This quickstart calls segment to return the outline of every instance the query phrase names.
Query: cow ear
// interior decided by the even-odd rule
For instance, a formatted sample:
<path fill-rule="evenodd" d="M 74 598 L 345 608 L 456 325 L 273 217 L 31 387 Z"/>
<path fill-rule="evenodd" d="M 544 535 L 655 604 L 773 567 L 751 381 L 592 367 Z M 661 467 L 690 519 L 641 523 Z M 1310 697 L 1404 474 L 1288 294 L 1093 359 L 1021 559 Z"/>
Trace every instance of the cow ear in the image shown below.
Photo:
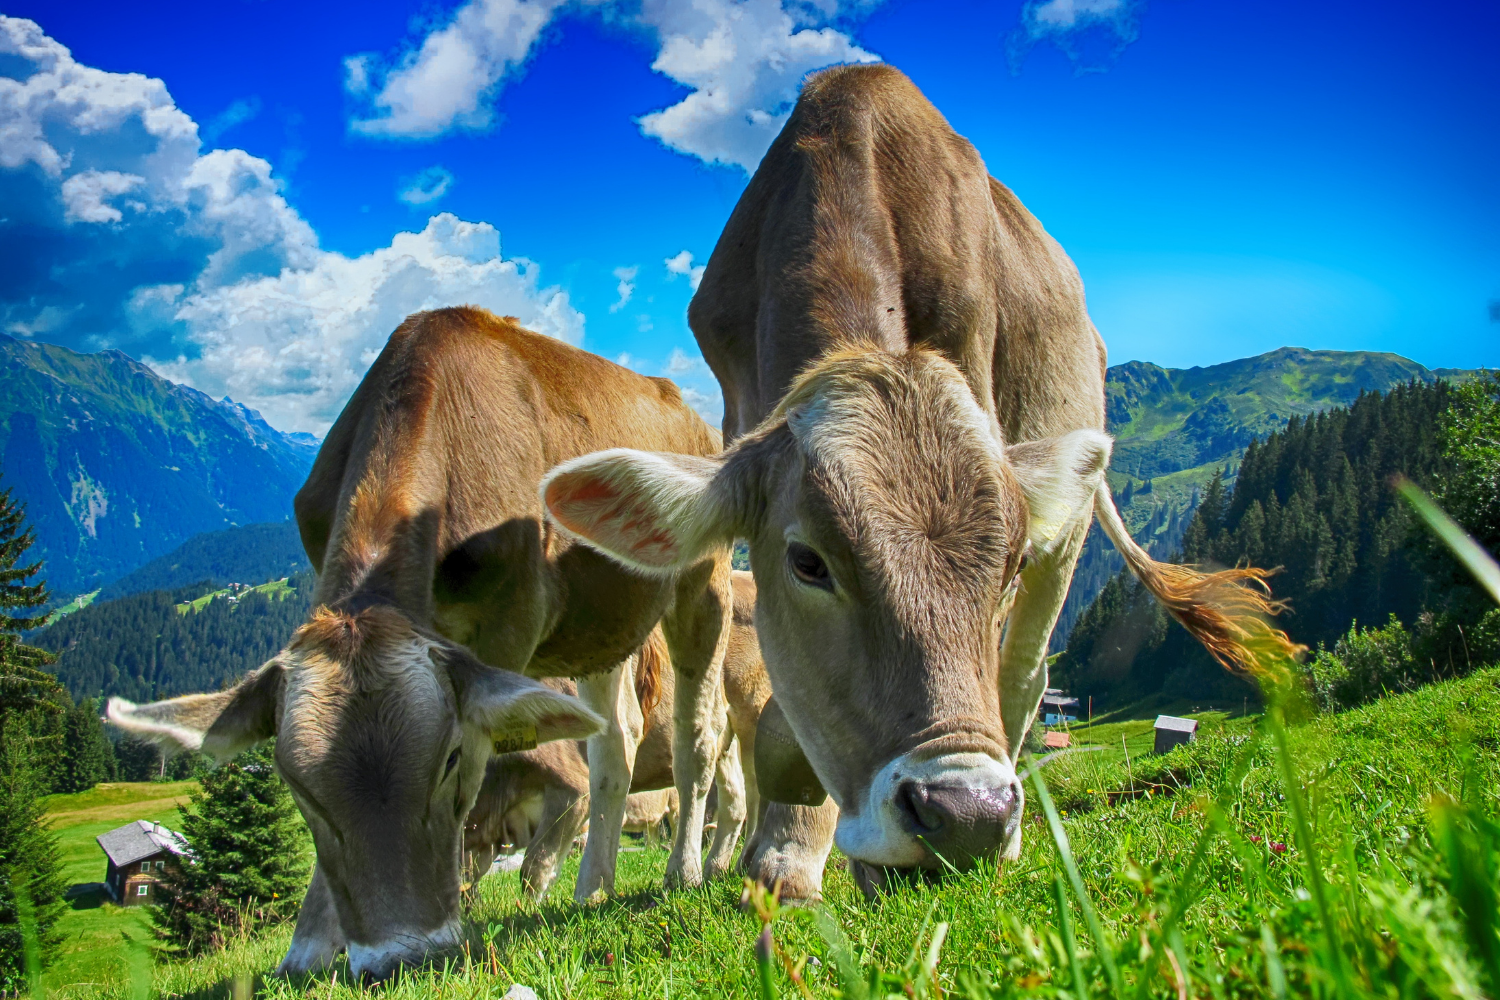
<path fill-rule="evenodd" d="M 1027 498 L 1029 510 L 1028 538 L 1039 553 L 1049 552 L 1056 541 L 1066 536 L 1068 527 L 1091 515 L 1095 494 L 1103 486 L 1103 474 L 1111 453 L 1112 438 L 1096 430 L 1080 430 L 1062 436 L 1018 444 L 1005 449 L 1005 455 Z"/>
<path fill-rule="evenodd" d="M 702 560 L 712 548 L 730 544 L 734 534 L 730 514 L 716 499 L 713 483 L 723 461 L 698 457 L 617 449 L 583 456 L 553 468 L 542 480 L 540 491 L 544 505 L 559 528 L 627 566 L 648 573 L 663 575 L 677 572 Z"/>
<path fill-rule="evenodd" d="M 279 660 L 272 660 L 250 674 L 235 688 L 219 693 L 190 695 L 142 705 L 117 697 L 109 699 L 106 713 L 110 721 L 133 735 L 159 744 L 192 750 L 199 750 L 222 763 L 257 743 L 275 735 L 275 725 L 284 679 L 284 670 Z"/>
<path fill-rule="evenodd" d="M 602 731 L 606 722 L 576 698 L 555 690 L 520 674 L 483 665 L 466 657 L 455 657 L 450 666 L 460 691 L 462 718 L 489 734 L 497 752 L 510 752 L 530 749 L 538 744 L 556 740 L 583 739 Z"/>

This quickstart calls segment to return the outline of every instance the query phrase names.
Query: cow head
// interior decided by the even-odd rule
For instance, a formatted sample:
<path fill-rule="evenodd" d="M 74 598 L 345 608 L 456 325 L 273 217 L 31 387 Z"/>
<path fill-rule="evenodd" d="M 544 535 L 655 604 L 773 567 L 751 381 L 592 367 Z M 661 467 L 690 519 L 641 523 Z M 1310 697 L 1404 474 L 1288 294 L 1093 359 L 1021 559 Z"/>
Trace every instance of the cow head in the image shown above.
<path fill-rule="evenodd" d="M 201 750 L 221 761 L 268 737 L 276 736 L 276 763 L 313 834 L 319 869 L 330 893 L 340 927 L 326 929 L 327 941 L 346 941 L 351 972 L 382 978 L 403 963 L 458 945 L 461 831 L 494 747 L 585 737 L 599 730 L 603 721 L 575 699 L 516 674 L 488 667 L 460 648 L 416 627 L 392 607 L 373 606 L 350 614 L 320 607 L 283 652 L 231 690 L 138 706 L 117 698 L 109 701 L 109 719 L 126 730 Z M 295 972 L 330 961 L 336 948 L 305 939 L 323 930 L 301 926 L 281 971 Z"/>
<path fill-rule="evenodd" d="M 1006 448 L 994 419 L 978 406 L 959 370 L 937 354 L 914 349 L 900 355 L 874 351 L 828 357 L 799 379 L 773 416 L 716 460 L 618 450 L 585 456 L 555 468 L 542 482 L 542 498 L 559 526 L 626 564 L 647 572 L 671 573 L 734 537 L 747 538 L 758 592 L 756 626 L 775 697 L 819 779 L 841 808 L 836 841 L 847 855 L 873 865 L 934 868 L 993 856 L 1016 830 L 1022 795 L 1001 721 L 998 669 L 1002 632 L 1027 551 L 1045 550 L 1089 515 L 1109 452 L 1109 438 L 1090 432 Z"/>

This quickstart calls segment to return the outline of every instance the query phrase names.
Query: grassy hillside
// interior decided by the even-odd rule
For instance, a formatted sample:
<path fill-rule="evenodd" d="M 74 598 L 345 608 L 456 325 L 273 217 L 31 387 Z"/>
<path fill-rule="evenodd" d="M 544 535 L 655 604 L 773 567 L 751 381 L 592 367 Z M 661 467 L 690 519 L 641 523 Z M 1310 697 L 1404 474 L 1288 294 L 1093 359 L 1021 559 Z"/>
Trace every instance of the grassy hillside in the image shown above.
<path fill-rule="evenodd" d="M 110 600 L 123 596 L 155 590 L 172 590 L 206 580 L 223 585 L 238 583 L 256 584 L 292 575 L 310 569 L 295 521 L 285 521 L 245 525 L 195 536 L 177 548 L 102 588 L 98 593 L 98 600 Z"/>
<path fill-rule="evenodd" d="M 144 907 L 120 907 L 97 885 L 105 878 L 107 861 L 95 837 L 135 820 L 146 819 L 178 830 L 180 818 L 178 808 L 197 787 L 196 782 L 103 784 L 81 794 L 48 796 L 44 801 L 50 827 L 59 835 L 65 877 L 72 886 L 70 905 L 58 927 L 64 938 L 60 959 L 44 974 L 43 985 L 50 991 L 90 989 L 96 984 L 123 981 L 127 975 L 127 960 L 131 953 L 127 939 L 138 947 L 151 940 L 149 910 Z"/>
<path fill-rule="evenodd" d="M 1316 718 L 1290 729 L 1285 756 L 1256 719 L 1207 713 L 1198 742 L 1161 757 L 1144 756 L 1148 720 L 1114 719 L 1077 735 L 1107 749 L 1060 756 L 1043 769 L 1069 852 L 1062 854 L 1033 789 L 1023 856 L 1012 865 L 897 889 L 872 905 L 864 902 L 836 858 L 826 882 L 826 908 L 777 916 L 772 981 L 782 997 L 799 994 L 790 969 L 810 996 L 855 995 L 838 970 L 840 955 L 863 976 L 886 975 L 885 994 L 930 996 L 923 966 L 948 996 L 974 998 L 1112 995 L 1246 997 L 1327 994 L 1334 964 L 1352 996 L 1479 996 L 1488 981 L 1479 956 L 1465 945 L 1465 920 L 1475 912 L 1445 889 L 1457 854 L 1444 852 L 1452 807 L 1433 805 L 1449 792 L 1494 817 L 1500 747 L 1500 671 L 1490 670 L 1341 715 Z M 466 914 L 467 948 L 455 963 L 406 975 L 384 991 L 389 998 L 498 996 L 517 980 L 547 999 L 760 996 L 754 946 L 760 923 L 741 909 L 741 884 L 729 878 L 698 890 L 661 894 L 665 853 L 645 850 L 622 857 L 619 898 L 582 910 L 566 899 L 577 861 L 570 863 L 556 897 L 536 907 L 519 899 L 516 873 L 488 877 Z M 224 996 L 236 975 L 264 976 L 285 949 L 291 929 L 283 926 L 192 963 L 164 960 L 155 971 L 156 995 Z M 341 963 L 336 976 L 256 981 L 261 996 L 354 998 Z M 1098 946 L 1071 884 L 1070 861 L 1108 944 Z M 124 997 L 127 986 L 120 980 L 71 992 L 76 997 Z M 849 942 L 847 954 L 828 943 L 841 937 Z M 1493 893 L 1494 872 L 1477 877 Z M 1306 804 L 1305 838 L 1296 811 Z"/>

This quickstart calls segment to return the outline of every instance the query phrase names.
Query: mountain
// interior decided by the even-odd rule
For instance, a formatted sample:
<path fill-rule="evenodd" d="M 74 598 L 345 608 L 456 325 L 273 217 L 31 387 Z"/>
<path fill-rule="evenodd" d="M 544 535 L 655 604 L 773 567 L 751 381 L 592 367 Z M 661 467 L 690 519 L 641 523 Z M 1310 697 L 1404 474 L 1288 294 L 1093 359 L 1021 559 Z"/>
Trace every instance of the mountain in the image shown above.
<path fill-rule="evenodd" d="M 175 590 L 200 581 L 209 581 L 219 585 L 235 583 L 256 584 L 293 575 L 310 569 L 295 521 L 281 521 L 241 526 L 194 536 L 177 548 L 107 585 L 98 593 L 97 600 L 106 601 L 127 595 L 155 590 Z"/>
<path fill-rule="evenodd" d="M 1430 369 L 1393 353 L 1320 351 L 1288 347 L 1260 355 L 1206 367 L 1171 369 L 1136 360 L 1108 368 L 1106 375 L 1106 412 L 1109 432 L 1116 438 L 1108 479 L 1131 533 L 1157 558 L 1167 558 L 1178 550 L 1202 486 L 1220 469 L 1231 483 L 1248 443 L 1286 426 L 1288 419 L 1354 403 L 1361 393 L 1386 391 L 1406 382 L 1465 381 L 1475 373 L 1459 369 Z M 1077 618 L 1123 563 L 1097 527 L 1092 528 L 1053 639 L 1053 650 L 1062 648 Z"/>
<path fill-rule="evenodd" d="M 318 448 L 314 438 L 275 431 L 254 410 L 163 379 L 146 366 L 115 350 L 91 355 L 0 335 L 0 468 L 18 500 L 24 502 L 38 540 L 29 554 L 44 561 L 44 575 L 59 598 L 98 588 L 167 553 L 196 535 L 237 525 L 288 520 L 293 496 L 304 480 Z"/>

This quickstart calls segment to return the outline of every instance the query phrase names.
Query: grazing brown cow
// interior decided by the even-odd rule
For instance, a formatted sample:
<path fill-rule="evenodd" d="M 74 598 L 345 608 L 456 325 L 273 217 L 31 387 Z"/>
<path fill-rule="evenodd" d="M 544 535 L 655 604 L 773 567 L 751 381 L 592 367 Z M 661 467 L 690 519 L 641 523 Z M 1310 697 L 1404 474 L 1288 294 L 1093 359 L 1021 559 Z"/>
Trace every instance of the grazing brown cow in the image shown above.
<path fill-rule="evenodd" d="M 1104 433 L 1104 348 L 1088 317 L 1078 273 L 1062 250 L 904 75 L 889 66 L 850 66 L 815 74 L 729 219 L 690 307 L 690 324 L 724 391 L 727 452 L 717 459 L 672 457 L 621 449 L 575 460 L 550 473 L 543 488 L 552 517 L 568 531 L 644 572 L 671 573 L 733 537 L 746 538 L 759 591 L 756 623 L 776 701 L 838 811 L 837 842 L 869 884 L 885 867 L 934 869 L 1017 852 L 1023 799 L 1014 760 L 1046 685 L 1045 652 L 1087 529 L 1095 515 L 1134 573 L 1221 661 L 1251 667 L 1259 652 L 1295 649 L 1261 617 L 1273 609 L 1253 568 L 1209 575 L 1152 561 L 1124 529 L 1103 478 L 1112 443 Z M 783 842 L 802 849 L 833 807 L 802 813 Z M 773 880 L 806 851 L 765 854 L 757 874 Z"/>
<path fill-rule="evenodd" d="M 379 976 L 457 943 L 462 823 L 474 801 L 492 749 L 519 749 L 549 739 L 589 736 L 591 829 L 576 896 L 612 890 L 616 853 L 635 750 L 622 725 L 635 694 L 621 685 L 621 665 L 660 622 L 677 676 L 673 740 L 682 818 L 668 869 L 669 882 L 700 882 L 703 811 L 720 745 L 721 671 L 731 609 L 727 550 L 704 550 L 673 576 L 642 576 L 549 529 L 537 491 L 542 474 L 556 463 L 601 448 L 627 446 L 708 457 L 719 441 L 667 380 L 646 377 L 475 308 L 416 313 L 395 331 L 325 440 L 295 507 L 304 545 L 318 575 L 314 614 L 285 650 L 232 691 L 141 706 L 112 701 L 110 717 L 124 727 L 182 738 L 220 757 L 275 734 L 277 763 L 313 833 L 318 863 L 282 971 L 321 967 L 347 946 L 351 971 Z M 575 676 L 586 710 L 577 701 L 518 676 Z"/>
<path fill-rule="evenodd" d="M 524 893 L 539 898 L 551 885 L 588 818 L 589 762 L 585 743 L 559 741 L 521 752 L 498 755 L 489 762 L 485 779 L 465 827 L 465 850 L 471 854 L 470 873 L 485 872 L 503 845 L 526 850 L 520 876 Z M 659 629 L 624 667 L 637 696 L 624 726 L 637 746 L 624 829 L 640 829 L 677 810 L 673 778 L 672 731 L 675 679 Z M 705 877 L 712 878 L 727 872 L 746 814 L 746 790 L 734 729 L 720 721 L 722 744 L 716 767 L 715 837 L 704 863 Z M 725 692 L 731 696 L 755 685 L 739 680 L 742 674 L 758 676 L 765 687 L 764 670 L 751 632 L 749 644 L 734 635 L 724 662 Z M 548 685 L 569 694 L 574 686 L 566 680 L 548 680 Z M 735 633 L 747 627 L 736 618 Z"/>

